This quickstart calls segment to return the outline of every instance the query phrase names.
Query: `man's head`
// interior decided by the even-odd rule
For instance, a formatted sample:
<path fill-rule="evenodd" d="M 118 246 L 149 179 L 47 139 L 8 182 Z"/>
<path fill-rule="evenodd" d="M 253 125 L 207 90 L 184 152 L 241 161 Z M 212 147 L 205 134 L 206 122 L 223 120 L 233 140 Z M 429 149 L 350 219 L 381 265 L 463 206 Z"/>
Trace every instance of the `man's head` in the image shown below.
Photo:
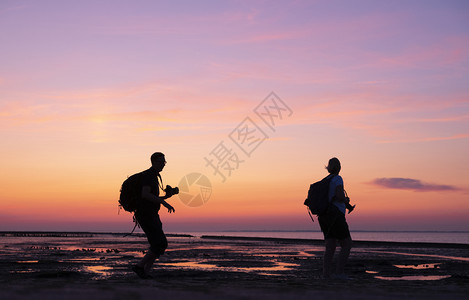
<path fill-rule="evenodd" d="M 326 168 L 330 174 L 337 174 L 339 173 L 341 169 L 341 165 L 339 160 L 335 157 L 329 160 L 328 165 Z"/>
<path fill-rule="evenodd" d="M 165 157 L 163 153 L 159 152 L 156 152 L 152 154 L 151 159 L 151 163 L 153 168 L 158 172 L 162 171 L 166 163 Z"/>

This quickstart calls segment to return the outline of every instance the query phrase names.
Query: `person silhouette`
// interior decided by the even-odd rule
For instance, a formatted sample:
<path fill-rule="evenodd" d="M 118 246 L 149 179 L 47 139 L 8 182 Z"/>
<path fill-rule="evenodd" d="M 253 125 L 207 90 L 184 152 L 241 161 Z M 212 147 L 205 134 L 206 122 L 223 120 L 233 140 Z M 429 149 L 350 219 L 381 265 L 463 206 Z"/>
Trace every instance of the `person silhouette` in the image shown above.
<path fill-rule="evenodd" d="M 348 225 L 345 218 L 346 206 L 350 202 L 349 198 L 345 196 L 343 179 L 339 174 L 341 167 L 340 161 L 335 157 L 330 159 L 326 168 L 333 177 L 330 182 L 329 189 L 329 200 L 330 204 L 326 213 L 318 217 L 320 227 L 325 239 L 325 249 L 323 261 L 323 277 L 326 279 L 332 278 L 341 279 L 348 279 L 344 271 L 352 246 L 352 241 Z M 332 269 L 333 259 L 338 240 L 341 248 L 339 255 L 335 274 L 332 273 Z"/>
<path fill-rule="evenodd" d="M 141 278 L 145 279 L 152 278 L 150 272 L 156 259 L 163 255 L 168 245 L 167 239 L 163 231 L 161 221 L 158 213 L 161 205 L 167 208 L 169 213 L 175 212 L 175 209 L 169 204 L 165 200 L 176 194 L 170 189 L 166 189 L 166 196 L 159 196 L 159 189 L 163 189 L 160 173 L 166 165 L 165 155 L 160 152 L 154 152 L 151 157 L 151 167 L 143 172 L 142 179 L 141 201 L 137 201 L 137 208 L 135 212 L 135 216 L 136 220 L 144 232 L 151 247 L 144 256 L 136 265 L 132 266 L 132 270 Z"/>

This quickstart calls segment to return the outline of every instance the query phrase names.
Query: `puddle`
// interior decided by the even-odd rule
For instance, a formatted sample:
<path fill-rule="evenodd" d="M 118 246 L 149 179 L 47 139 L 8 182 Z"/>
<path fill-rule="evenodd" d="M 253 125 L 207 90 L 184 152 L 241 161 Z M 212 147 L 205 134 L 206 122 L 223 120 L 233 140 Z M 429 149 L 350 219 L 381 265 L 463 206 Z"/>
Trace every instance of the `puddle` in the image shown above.
<path fill-rule="evenodd" d="M 441 263 L 434 263 L 432 264 L 428 264 L 410 265 L 394 265 L 395 267 L 403 269 L 414 269 L 418 270 L 431 269 L 439 268 L 439 265 L 441 265 Z"/>
<path fill-rule="evenodd" d="M 276 252 L 260 253 L 254 254 L 255 256 L 264 257 L 316 257 L 316 255 L 312 253 L 309 253 L 305 251 L 297 251 L 299 252 L 291 253 L 274 253 Z"/>
<path fill-rule="evenodd" d="M 186 246 L 180 247 L 176 247 L 172 249 L 169 249 L 168 252 L 177 251 L 185 251 L 190 249 L 191 250 L 206 250 L 210 251 L 217 250 L 232 250 L 232 247 L 228 245 L 213 245 L 208 246 L 204 245 L 188 245 Z"/>
<path fill-rule="evenodd" d="M 91 262 L 103 260 L 101 258 L 95 257 L 85 257 L 83 258 L 73 258 L 58 260 L 59 263 L 74 263 L 87 262 Z"/>
<path fill-rule="evenodd" d="M 64 246 L 66 247 L 61 247 L 60 251 L 61 250 L 70 251 L 75 252 L 73 251 L 80 252 L 89 252 L 104 253 L 108 253 L 116 251 L 118 251 L 117 249 L 101 248 L 88 248 L 72 246 Z"/>
<path fill-rule="evenodd" d="M 22 274 L 33 273 L 38 271 L 30 268 L 26 268 L 28 269 L 16 270 L 10 270 L 9 273 L 14 274 Z M 16 261 L 17 264 L 26 264 L 24 265 L 31 264 L 37 264 L 40 262 L 37 260 L 25 260 L 23 261 Z"/>
<path fill-rule="evenodd" d="M 432 281 L 445 279 L 451 277 L 451 275 L 412 275 L 408 276 L 373 276 L 377 279 L 391 281 L 403 280 L 410 281 Z M 420 264 L 398 265 L 393 265 L 394 267 L 402 269 L 424 270 L 431 269 L 438 269 L 441 263 L 433 263 L 429 264 Z M 369 274 L 377 274 L 380 272 L 376 271 L 367 270 L 366 273 Z"/>
<path fill-rule="evenodd" d="M 428 257 L 444 259 L 455 260 L 465 261 L 469 261 L 469 257 L 462 257 L 448 256 L 429 254 L 406 253 L 398 252 L 374 250 L 367 250 L 368 252 L 379 253 L 390 254 L 407 256 L 418 257 Z"/>
<path fill-rule="evenodd" d="M 170 267 L 175 267 L 195 269 L 210 270 L 220 270 L 234 272 L 263 272 L 259 274 L 270 275 L 278 275 L 276 274 L 267 273 L 265 272 L 285 271 L 292 270 L 293 267 L 297 267 L 298 264 L 279 262 L 274 262 L 275 266 L 265 267 L 221 267 L 217 265 L 213 264 L 206 264 L 201 262 L 197 262 L 185 261 L 187 262 L 165 263 L 159 263 L 159 265 Z"/>
<path fill-rule="evenodd" d="M 87 271 L 98 274 L 102 276 L 108 276 L 111 274 L 108 271 L 112 269 L 111 267 L 101 266 L 86 266 L 84 267 Z"/>
<path fill-rule="evenodd" d="M 318 255 L 311 253 L 309 253 L 305 251 L 300 251 L 299 254 L 299 256 L 302 256 L 307 257 L 305 256 L 311 257 L 315 257 Z"/>
<path fill-rule="evenodd" d="M 62 261 L 62 262 L 66 261 L 69 262 L 78 262 L 93 261 L 97 261 L 101 260 L 101 258 L 97 258 L 88 257 L 84 258 L 73 258 Z"/>
<path fill-rule="evenodd" d="M 28 269 L 26 270 L 18 270 L 10 271 L 11 274 L 19 274 L 32 273 L 36 272 L 36 271 L 32 269 Z"/>
<path fill-rule="evenodd" d="M 270 271 L 285 271 L 292 270 L 292 267 L 296 267 L 299 265 L 297 264 L 280 262 L 275 262 L 276 265 L 271 267 L 256 267 L 250 268 L 248 267 L 234 268 L 243 271 L 248 271 L 246 272 L 255 271 L 259 271 L 263 272 Z"/>
<path fill-rule="evenodd" d="M 390 281 L 402 280 L 411 281 L 432 281 L 445 279 L 451 277 L 451 275 L 431 275 L 429 276 L 407 276 L 395 277 L 375 276 L 376 279 L 378 279 Z"/>
<path fill-rule="evenodd" d="M 177 263 L 160 263 L 160 265 L 170 266 L 186 268 L 197 269 L 201 269 L 205 270 L 212 269 L 216 269 L 219 267 L 216 265 L 212 264 L 208 264 L 193 262 L 179 262 Z"/>

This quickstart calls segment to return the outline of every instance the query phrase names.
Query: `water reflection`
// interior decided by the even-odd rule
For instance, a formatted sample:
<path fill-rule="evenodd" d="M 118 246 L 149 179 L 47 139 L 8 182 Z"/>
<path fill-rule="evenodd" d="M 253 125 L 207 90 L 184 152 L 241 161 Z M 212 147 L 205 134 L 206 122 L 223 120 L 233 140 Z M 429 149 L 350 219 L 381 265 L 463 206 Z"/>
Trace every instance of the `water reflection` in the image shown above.
<path fill-rule="evenodd" d="M 59 260 L 59 262 L 78 262 L 93 261 L 97 261 L 101 260 L 101 258 L 93 257 L 85 257 L 83 258 L 72 258 L 64 260 Z"/>
<path fill-rule="evenodd" d="M 395 277 L 375 276 L 376 279 L 378 279 L 390 281 L 402 280 L 411 281 L 430 281 L 446 279 L 451 277 L 451 275 L 435 275 L 423 276 L 419 275 L 417 276 L 407 276 Z"/>
<path fill-rule="evenodd" d="M 394 265 L 395 267 L 405 269 L 414 269 L 418 270 L 429 269 L 439 268 L 439 265 L 441 265 L 441 263 L 434 263 L 432 264 L 428 264 L 410 265 Z"/>
<path fill-rule="evenodd" d="M 84 267 L 87 271 L 98 274 L 102 276 L 109 276 L 110 274 L 111 273 L 107 271 L 112 269 L 111 267 L 101 266 L 86 266 Z"/>
<path fill-rule="evenodd" d="M 459 261 L 457 260 L 464 261 L 469 261 L 469 257 L 460 257 L 452 256 L 440 255 L 430 254 L 412 253 L 408 253 L 389 251 L 374 250 L 370 250 L 366 250 L 368 252 L 384 254 L 389 254 L 406 256 L 419 257 L 429 257 L 443 259 L 454 260 Z M 360 250 L 362 252 L 365 250 Z"/>
<path fill-rule="evenodd" d="M 185 261 L 183 262 L 161 263 L 158 264 L 166 267 L 185 268 L 193 269 L 206 270 L 220 270 L 234 272 L 263 272 L 258 274 L 271 275 L 276 275 L 278 274 L 266 273 L 267 272 L 272 272 L 287 271 L 291 270 L 295 267 L 299 266 L 298 264 L 282 262 L 271 262 L 275 265 L 267 267 L 222 267 L 215 264 L 211 264 L 202 262 Z"/>
<path fill-rule="evenodd" d="M 187 262 L 164 263 L 159 263 L 159 265 L 160 265 L 185 268 L 196 269 L 209 270 L 218 268 L 218 266 L 214 264 L 199 263 L 197 262 L 185 261 Z"/>
<path fill-rule="evenodd" d="M 282 253 L 275 252 L 261 253 L 256 253 L 252 255 L 263 257 L 302 257 L 300 258 L 309 257 L 314 257 L 318 256 L 314 254 L 306 251 L 300 251 L 296 252 L 292 252 Z"/>
<path fill-rule="evenodd" d="M 27 269 L 25 270 L 16 270 L 8 271 L 12 274 L 17 274 L 28 273 L 32 273 L 36 271 L 32 269 Z"/>

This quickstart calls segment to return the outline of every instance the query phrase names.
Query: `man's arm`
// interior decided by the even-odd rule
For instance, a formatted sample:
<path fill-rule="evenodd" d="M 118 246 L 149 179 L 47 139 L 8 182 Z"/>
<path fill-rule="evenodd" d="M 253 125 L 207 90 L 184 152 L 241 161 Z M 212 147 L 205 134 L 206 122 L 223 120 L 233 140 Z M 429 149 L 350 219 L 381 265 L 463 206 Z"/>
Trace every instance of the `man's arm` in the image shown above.
<path fill-rule="evenodd" d="M 151 193 L 151 187 L 149 186 L 143 186 L 141 195 L 142 199 L 149 201 L 156 204 L 161 204 L 167 208 L 170 213 L 175 211 L 175 209 L 165 201 L 167 199 L 172 196 L 171 194 L 163 196 L 164 197 L 159 197 Z"/>

